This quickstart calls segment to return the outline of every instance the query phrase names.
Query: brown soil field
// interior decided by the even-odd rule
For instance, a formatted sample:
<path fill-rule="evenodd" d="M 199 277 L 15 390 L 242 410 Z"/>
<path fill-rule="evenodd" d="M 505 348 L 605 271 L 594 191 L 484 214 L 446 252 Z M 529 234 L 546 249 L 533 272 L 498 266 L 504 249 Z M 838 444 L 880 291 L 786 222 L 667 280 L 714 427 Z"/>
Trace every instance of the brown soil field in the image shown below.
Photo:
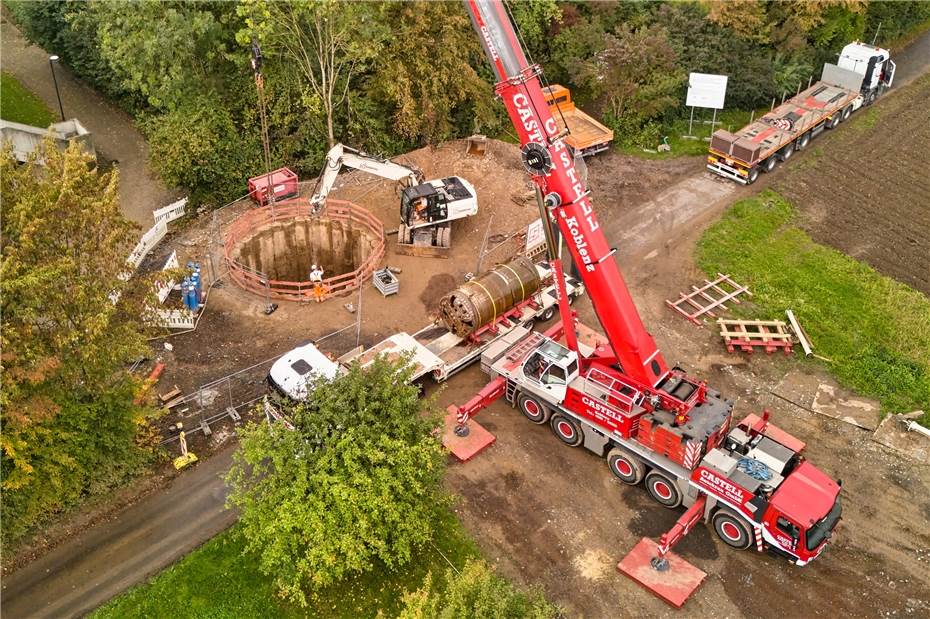
<path fill-rule="evenodd" d="M 861 109 L 848 121 L 814 142 L 807 152 L 789 163 L 771 184 L 795 205 L 802 213 L 802 225 L 816 240 L 866 262 L 877 270 L 930 295 L 930 105 L 930 76 L 925 75 L 899 90 L 892 89 L 872 107 Z"/>

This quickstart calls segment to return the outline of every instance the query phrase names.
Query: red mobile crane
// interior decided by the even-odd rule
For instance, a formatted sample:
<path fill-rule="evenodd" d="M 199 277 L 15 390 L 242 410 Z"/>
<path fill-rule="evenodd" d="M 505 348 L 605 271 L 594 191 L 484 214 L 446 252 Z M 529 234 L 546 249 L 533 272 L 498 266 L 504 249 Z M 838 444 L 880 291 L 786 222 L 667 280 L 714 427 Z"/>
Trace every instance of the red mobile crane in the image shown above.
<path fill-rule="evenodd" d="M 657 547 L 644 539 L 618 568 L 678 607 L 703 579 L 704 574 L 668 552 L 701 519 L 711 522 L 719 537 L 731 547 L 773 551 L 803 566 L 821 553 L 840 518 L 839 484 L 805 460 L 801 453 L 804 443 L 769 423 L 767 413 L 761 418 L 751 414 L 732 428 L 732 403 L 677 368 L 670 369 L 641 320 L 591 204 L 590 194 L 575 168 L 572 155 L 546 103 L 539 65 L 529 63 L 501 0 L 463 0 L 498 80 L 495 89 L 519 135 L 523 162 L 542 196 L 540 206 L 550 242 L 553 222 L 564 237 L 607 339 L 576 321 L 562 288 L 562 266 L 551 241 L 549 258 L 559 286 L 560 323 L 543 334 L 520 327 L 495 342 L 482 355 L 482 368 L 492 376 L 491 382 L 466 404 L 455 409 L 462 429 L 471 416 L 502 396 L 535 424 L 549 423 L 556 436 L 569 447 L 581 445 L 607 459 L 610 470 L 622 481 L 633 486 L 643 481 L 650 495 L 667 508 L 689 507 Z"/>

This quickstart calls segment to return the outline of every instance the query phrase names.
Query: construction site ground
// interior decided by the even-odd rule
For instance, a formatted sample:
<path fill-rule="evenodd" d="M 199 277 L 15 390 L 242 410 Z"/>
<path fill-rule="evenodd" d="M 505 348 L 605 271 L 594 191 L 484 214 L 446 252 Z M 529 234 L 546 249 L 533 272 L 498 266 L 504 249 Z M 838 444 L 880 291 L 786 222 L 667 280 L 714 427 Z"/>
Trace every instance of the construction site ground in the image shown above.
<path fill-rule="evenodd" d="M 836 385 L 821 369 L 793 358 L 727 354 L 713 327 L 697 328 L 669 310 L 664 302 L 704 277 L 693 264 L 693 247 L 701 232 L 734 200 L 756 192 L 704 173 L 700 158 L 647 161 L 608 152 L 589 161 L 589 181 L 597 211 L 643 317 L 671 364 L 679 364 L 735 400 L 737 416 L 771 408 L 775 424 L 808 442 L 808 457 L 827 472 L 844 480 L 844 518 L 830 548 L 809 567 L 797 568 L 786 561 L 724 546 L 707 527 L 699 526 L 675 550 L 709 575 L 685 609 L 691 615 L 726 617 L 926 616 L 930 611 L 930 591 L 926 582 L 930 551 L 930 469 L 872 441 L 870 431 L 810 412 L 810 384 Z M 643 536 L 658 538 L 681 513 L 660 507 L 641 489 L 620 485 L 600 459 L 582 449 L 564 448 L 547 427 L 533 426 L 505 404 L 497 402 L 476 418 L 498 441 L 467 464 L 449 464 L 447 488 L 458 496 L 456 510 L 487 556 L 513 581 L 539 585 L 570 617 L 671 616 L 676 612 L 615 571 L 616 564 Z M 428 178 L 458 174 L 476 184 L 480 214 L 454 224 L 452 257 L 445 260 L 394 255 L 395 236 L 389 236 L 385 263 L 400 268 L 400 294 L 385 299 L 367 282 L 361 298 L 361 343 L 369 345 L 398 330 L 414 331 L 425 326 L 440 297 L 478 269 L 478 255 L 486 236 L 501 245 L 483 260 L 483 269 L 519 250 L 521 240 L 501 240 L 500 236 L 521 232 L 538 214 L 515 146 L 492 141 L 487 158 L 466 157 L 460 140 L 398 158 L 420 165 Z M 168 365 L 156 390 L 165 392 L 176 383 L 186 394 L 211 381 L 279 355 L 302 343 L 355 323 L 343 303 L 359 304 L 357 295 L 306 305 L 282 303 L 273 314 L 264 315 L 265 300 L 237 289 L 228 279 L 210 292 L 207 308 L 195 331 L 152 343 Z M 342 180 L 332 195 L 369 208 L 391 229 L 397 227 L 398 197 L 391 183 L 353 172 Z M 171 249 L 202 262 L 232 214 L 232 208 L 216 217 L 207 214 L 167 239 L 152 259 L 154 265 Z M 486 376 L 475 365 L 440 387 L 439 405 L 466 402 L 485 382 Z M 4 580 L 4 602 L 13 604 L 51 584 L 42 574 L 30 576 L 27 567 Z M 226 422 L 216 425 L 210 438 L 192 434 L 191 446 L 199 455 L 227 459 L 232 427 Z M 48 601 L 86 584 L 88 575 L 66 570 L 40 595 Z M 263 366 L 236 383 L 237 394 L 212 393 L 210 397 L 237 400 L 262 391 Z M 92 591 L 55 615 L 91 608 L 121 589 L 102 594 Z M 339 354 L 355 346 L 355 329 L 324 341 L 322 348 Z M 115 568 L 139 551 L 118 543 L 102 559 Z M 146 575 L 180 556 L 176 547 L 147 563 Z M 583 298 L 576 306 L 583 322 L 597 326 L 589 302 Z M 212 508 L 222 504 L 222 487 L 215 472 Z M 911 122 L 906 114 L 888 114 L 887 122 Z M 167 482 L 176 490 L 186 477 Z M 785 169 L 782 176 L 804 173 Z M 796 205 L 804 211 L 803 193 Z M 69 560 L 77 563 L 81 548 Z"/>

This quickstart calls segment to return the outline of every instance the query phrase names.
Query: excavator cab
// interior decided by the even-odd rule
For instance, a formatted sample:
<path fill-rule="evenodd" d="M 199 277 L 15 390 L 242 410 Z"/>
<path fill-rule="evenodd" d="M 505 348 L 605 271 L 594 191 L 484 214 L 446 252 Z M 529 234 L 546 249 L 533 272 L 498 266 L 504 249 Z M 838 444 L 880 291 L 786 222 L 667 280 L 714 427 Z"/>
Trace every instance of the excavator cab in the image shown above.
<path fill-rule="evenodd" d="M 448 217 L 448 202 L 440 192 L 430 183 L 426 183 L 406 188 L 402 191 L 401 200 L 401 220 L 408 227 L 412 228 L 431 223 L 445 221 Z"/>

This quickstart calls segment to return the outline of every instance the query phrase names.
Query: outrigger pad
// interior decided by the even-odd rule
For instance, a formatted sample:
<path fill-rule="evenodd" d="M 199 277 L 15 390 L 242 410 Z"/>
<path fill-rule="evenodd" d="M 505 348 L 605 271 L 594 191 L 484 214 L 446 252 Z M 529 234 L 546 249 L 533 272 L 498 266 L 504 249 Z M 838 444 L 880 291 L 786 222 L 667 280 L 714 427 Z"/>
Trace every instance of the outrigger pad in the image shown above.
<path fill-rule="evenodd" d="M 651 566 L 651 559 L 656 556 L 657 543 L 649 538 L 643 538 L 618 564 L 617 569 L 628 576 L 663 600 L 677 608 L 681 608 L 690 595 L 697 589 L 707 574 L 670 551 L 666 556 L 669 566 L 667 571 L 658 571 Z"/>
<path fill-rule="evenodd" d="M 449 406 L 445 417 L 442 444 L 447 449 L 461 462 L 466 462 L 495 441 L 496 437 L 480 425 L 473 419 L 469 419 L 468 424 L 469 432 L 467 436 L 461 437 L 454 433 L 457 423 L 456 406 Z"/>

